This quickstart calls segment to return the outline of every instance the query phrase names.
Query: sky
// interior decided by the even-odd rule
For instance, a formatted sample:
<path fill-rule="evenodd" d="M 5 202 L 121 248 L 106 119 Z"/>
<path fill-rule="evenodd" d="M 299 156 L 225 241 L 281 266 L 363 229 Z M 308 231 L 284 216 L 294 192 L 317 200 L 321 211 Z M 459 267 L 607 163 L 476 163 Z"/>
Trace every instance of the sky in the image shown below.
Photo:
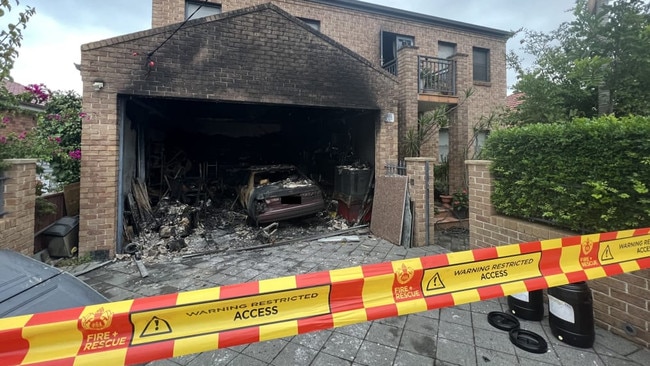
<path fill-rule="evenodd" d="M 81 78 L 73 63 L 80 63 L 80 48 L 82 44 L 151 28 L 151 0 L 20 0 L 20 6 L 0 19 L 0 27 L 17 18 L 17 11 L 27 5 L 36 8 L 36 14 L 32 17 L 23 33 L 24 37 L 15 66 L 11 74 L 15 81 L 24 85 L 43 83 L 52 90 L 74 90 L 81 93 Z M 366 2 L 508 31 L 523 28 L 545 32 L 555 29 L 561 22 L 573 19 L 570 10 L 574 4 L 574 0 L 367 0 Z M 520 38 L 515 37 L 508 42 L 508 49 L 518 50 Z M 507 79 L 509 87 L 515 82 L 514 73 L 510 72 Z"/>

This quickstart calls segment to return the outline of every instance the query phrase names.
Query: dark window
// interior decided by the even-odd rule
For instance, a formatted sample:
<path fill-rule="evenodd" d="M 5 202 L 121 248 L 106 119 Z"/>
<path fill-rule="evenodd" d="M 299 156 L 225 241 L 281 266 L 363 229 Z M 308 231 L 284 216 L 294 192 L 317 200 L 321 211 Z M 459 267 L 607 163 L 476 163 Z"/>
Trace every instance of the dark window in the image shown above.
<path fill-rule="evenodd" d="M 490 82 L 490 68 L 489 59 L 490 53 L 488 49 L 473 47 L 473 81 Z"/>
<path fill-rule="evenodd" d="M 383 68 L 394 75 L 398 75 L 397 64 L 397 51 L 404 47 L 414 46 L 414 37 L 412 36 L 395 34 L 395 33 L 386 32 L 382 30 L 380 33 L 380 61 Z"/>
<path fill-rule="evenodd" d="M 321 21 L 312 19 L 304 18 L 297 18 L 304 22 L 310 27 L 315 30 L 320 31 L 320 22 Z"/>
<path fill-rule="evenodd" d="M 192 16 L 192 19 L 195 19 L 221 13 L 221 5 L 213 3 L 208 3 L 204 1 L 185 1 L 185 20 Z"/>

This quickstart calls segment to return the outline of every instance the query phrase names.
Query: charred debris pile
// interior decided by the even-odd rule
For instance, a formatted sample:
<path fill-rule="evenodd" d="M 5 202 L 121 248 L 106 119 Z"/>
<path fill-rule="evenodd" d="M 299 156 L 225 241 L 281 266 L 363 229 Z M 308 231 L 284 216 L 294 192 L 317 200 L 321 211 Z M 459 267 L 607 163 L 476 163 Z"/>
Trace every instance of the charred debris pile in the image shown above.
<path fill-rule="evenodd" d="M 163 170 L 162 178 L 156 183 L 146 183 L 134 178 L 125 200 L 124 225 L 124 245 L 136 245 L 145 261 L 162 261 L 184 256 L 195 256 L 203 254 L 252 249 L 297 241 L 303 239 L 311 239 L 352 232 L 367 232 L 365 223 L 340 216 L 339 203 L 330 190 L 322 192 L 324 205 L 317 213 L 305 216 L 261 223 L 251 218 L 252 209 L 248 209 L 240 196 L 258 184 L 274 184 L 268 181 L 254 182 L 252 177 L 248 188 L 246 174 L 250 169 L 237 168 L 217 176 L 216 165 L 212 175 L 209 164 L 200 164 L 198 176 L 190 176 L 188 167 L 190 162 L 177 162 Z M 295 184 L 290 179 L 282 181 L 282 185 L 288 187 L 299 187 L 305 184 Z M 372 195 L 364 191 L 366 198 Z"/>

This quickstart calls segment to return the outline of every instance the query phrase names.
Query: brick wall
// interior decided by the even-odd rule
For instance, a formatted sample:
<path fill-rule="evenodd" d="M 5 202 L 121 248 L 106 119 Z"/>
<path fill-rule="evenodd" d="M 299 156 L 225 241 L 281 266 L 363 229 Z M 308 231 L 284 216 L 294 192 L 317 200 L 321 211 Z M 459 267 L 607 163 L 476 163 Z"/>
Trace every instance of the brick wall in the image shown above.
<path fill-rule="evenodd" d="M 4 188 L 3 192 L 4 202 L 4 209 L 5 215 L 0 217 L 0 248 L 13 250 L 28 255 L 32 255 L 34 246 L 34 217 L 36 193 L 36 160 L 32 159 L 12 159 L 3 161 L 9 165 L 2 174 L 7 178 L 4 182 Z"/>
<path fill-rule="evenodd" d="M 0 128 L 0 136 L 5 136 L 11 133 L 19 134 L 25 131 L 28 131 L 36 127 L 36 123 L 37 119 L 36 114 L 24 111 L 15 111 L 7 112 L 8 111 L 0 113 L 0 122 L 5 117 L 8 119 L 7 122 L 3 128 Z"/>
<path fill-rule="evenodd" d="M 381 60 L 379 40 L 381 31 L 413 36 L 417 47 L 415 54 L 433 56 L 438 55 L 438 42 L 456 43 L 458 76 L 457 83 L 459 94 L 471 88 L 475 91 L 473 97 L 452 116 L 456 123 L 450 130 L 450 188 L 452 192 L 460 188 L 465 182 L 464 149 L 473 135 L 473 128 L 482 116 L 488 116 L 496 107 L 504 104 L 507 90 L 505 57 L 506 49 L 506 38 L 497 36 L 450 27 L 371 12 L 367 12 L 342 6 L 336 6 L 336 1 L 331 5 L 305 0 L 274 0 L 273 3 L 296 17 L 311 19 L 320 21 L 320 31 L 376 65 L 380 65 Z M 415 58 L 411 57 L 412 51 L 409 52 L 407 64 L 398 58 L 400 79 L 406 74 L 407 79 L 399 83 L 412 89 L 413 95 L 405 99 L 404 90 L 400 85 L 400 103 L 401 123 L 399 133 L 401 142 L 406 132 L 403 127 L 417 124 L 417 79 L 412 79 L 410 70 L 405 74 L 400 69 L 408 67 L 417 71 L 417 64 L 410 64 Z M 182 21 L 184 14 L 184 0 L 153 0 L 153 26 L 162 26 Z M 473 46 L 490 50 L 490 83 L 475 83 L 472 79 L 472 56 Z M 270 0 L 221 0 L 222 11 L 227 12 L 268 2 Z M 423 156 L 437 157 L 437 136 L 423 148 Z M 415 103 L 415 113 L 411 112 L 412 106 L 408 103 Z"/>
<path fill-rule="evenodd" d="M 324 35 L 316 33 L 284 11 L 272 5 L 261 5 L 257 7 L 230 12 L 214 18 L 191 21 L 154 54 L 155 69 L 148 71 L 146 55 L 160 45 L 176 27 L 159 28 L 83 45 L 81 65 L 84 89 L 83 108 L 90 116 L 83 124 L 82 137 L 83 154 L 81 172 L 80 230 L 80 253 L 96 250 L 108 250 L 114 255 L 117 230 L 117 213 L 119 125 L 118 116 L 120 99 L 116 95 L 136 95 L 140 96 L 273 104 L 378 110 L 375 126 L 375 165 L 382 166 L 388 161 L 397 161 L 397 121 L 390 123 L 382 122 L 387 113 L 397 114 L 397 79 Z M 99 92 L 94 90 L 92 84 L 100 79 L 105 85 Z"/>
<path fill-rule="evenodd" d="M 597 325 L 643 346 L 650 348 L 650 269 L 589 281 L 588 282 L 593 294 L 595 320 Z M 498 215 L 491 204 L 492 178 L 489 169 L 490 161 L 467 161 L 469 175 L 470 217 L 470 248 L 474 249 L 578 235 L 575 233 Z M 632 332 L 626 332 L 626 328 Z"/>
<path fill-rule="evenodd" d="M 506 39 L 461 29 L 429 24 L 422 21 L 406 20 L 401 18 L 305 0 L 273 0 L 272 3 L 297 17 L 311 19 L 320 21 L 320 31 L 376 64 L 380 64 L 379 34 L 383 31 L 415 37 L 415 45 L 419 47 L 421 55 L 437 56 L 438 42 L 442 41 L 456 44 L 458 53 L 472 55 L 472 46 L 490 49 L 490 56 L 492 83 L 505 98 L 506 89 L 505 44 Z M 152 26 L 158 27 L 180 22 L 184 19 L 184 0 L 152 0 Z M 221 3 L 223 13 L 266 3 L 270 0 L 211 0 L 211 2 Z M 488 97 L 497 100 L 497 95 Z"/>

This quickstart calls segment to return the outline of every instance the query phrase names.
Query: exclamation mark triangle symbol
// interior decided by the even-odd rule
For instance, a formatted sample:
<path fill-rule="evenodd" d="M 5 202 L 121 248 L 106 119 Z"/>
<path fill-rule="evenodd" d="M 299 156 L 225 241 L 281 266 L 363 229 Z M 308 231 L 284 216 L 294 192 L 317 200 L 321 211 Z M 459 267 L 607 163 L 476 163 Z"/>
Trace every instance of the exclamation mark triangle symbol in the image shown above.
<path fill-rule="evenodd" d="M 444 283 L 442 281 L 438 272 L 436 272 L 434 276 L 429 281 L 427 285 L 427 290 L 431 291 L 432 290 L 444 289 L 445 287 Z"/>
<path fill-rule="evenodd" d="M 614 258 L 611 252 L 609 245 L 607 245 L 604 251 L 601 256 L 601 261 L 609 261 L 614 259 Z"/>
<path fill-rule="evenodd" d="M 145 337 L 164 334 L 171 333 L 172 331 L 171 327 L 167 321 L 154 316 L 146 325 L 140 336 L 141 337 Z"/>

